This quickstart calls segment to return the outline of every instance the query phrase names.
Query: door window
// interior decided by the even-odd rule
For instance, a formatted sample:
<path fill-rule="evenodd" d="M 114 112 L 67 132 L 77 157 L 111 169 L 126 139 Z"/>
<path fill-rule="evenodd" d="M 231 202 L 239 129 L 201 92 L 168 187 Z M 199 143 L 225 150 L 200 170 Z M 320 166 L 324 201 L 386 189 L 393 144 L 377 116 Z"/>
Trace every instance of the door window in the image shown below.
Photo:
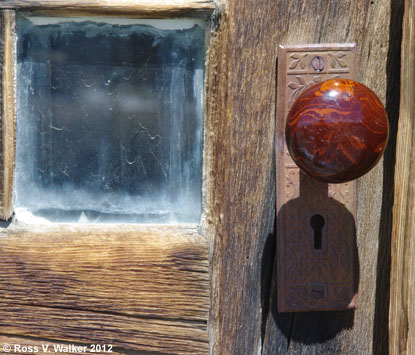
<path fill-rule="evenodd" d="M 97 18 L 58 18 L 18 16 L 17 25 L 18 40 L 17 45 L 17 137 L 14 203 L 17 220 L 67 222 L 199 223 L 201 211 L 203 100 L 205 35 L 205 21 L 186 19 L 170 20 L 144 20 Z"/>

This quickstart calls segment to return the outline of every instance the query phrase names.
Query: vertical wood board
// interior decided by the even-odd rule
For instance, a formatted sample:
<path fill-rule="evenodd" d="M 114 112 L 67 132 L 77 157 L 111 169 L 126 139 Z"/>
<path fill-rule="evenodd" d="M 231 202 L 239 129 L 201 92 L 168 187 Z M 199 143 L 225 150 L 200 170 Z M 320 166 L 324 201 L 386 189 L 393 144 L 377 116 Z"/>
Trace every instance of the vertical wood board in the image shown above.
<path fill-rule="evenodd" d="M 15 161 L 16 110 L 16 45 L 15 22 L 15 12 L 12 10 L 3 10 L 0 15 L 0 67 L 1 77 L 0 98 L 1 108 L 0 112 L 1 118 L 1 131 L 0 135 L 1 139 L 0 168 L 0 219 L 7 220 L 10 218 L 13 212 L 12 201 L 13 177 Z"/>
<path fill-rule="evenodd" d="M 415 156 L 414 152 L 415 142 L 415 0 L 406 0 L 403 27 L 403 32 L 401 64 L 401 91 L 400 114 L 397 137 L 394 198 L 391 255 L 391 285 L 389 327 L 390 338 L 389 345 L 389 354 L 394 355 L 415 354 L 415 254 L 414 250 L 415 244 Z"/>
<path fill-rule="evenodd" d="M 393 183 L 394 145 L 394 123 L 398 117 L 396 107 L 399 72 L 399 54 L 396 49 L 400 42 L 399 31 L 401 16 L 401 1 L 356 1 L 350 0 L 339 2 L 309 1 L 281 3 L 275 19 L 284 19 L 276 22 L 280 36 L 280 43 L 287 44 L 310 43 L 346 43 L 355 42 L 357 46 L 358 80 L 373 90 L 386 105 L 391 124 L 391 137 L 384 159 L 369 173 L 357 181 L 357 216 L 356 223 L 359 260 L 359 305 L 357 311 L 329 312 L 293 313 L 282 314 L 277 312 L 275 298 L 271 297 L 262 354 L 383 354 L 387 351 L 388 337 L 387 329 L 389 278 L 389 265 L 388 261 L 392 203 L 389 192 Z M 278 285 L 275 277 L 270 291 L 277 293 Z"/>

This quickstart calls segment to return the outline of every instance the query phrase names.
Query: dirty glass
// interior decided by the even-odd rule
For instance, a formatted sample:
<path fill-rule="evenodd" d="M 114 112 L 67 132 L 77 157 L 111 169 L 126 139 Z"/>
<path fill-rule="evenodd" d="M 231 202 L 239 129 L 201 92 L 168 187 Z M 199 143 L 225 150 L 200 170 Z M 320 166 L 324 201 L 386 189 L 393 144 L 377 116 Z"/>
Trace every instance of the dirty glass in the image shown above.
<path fill-rule="evenodd" d="M 138 20 L 69 18 L 65 19 L 19 16 L 17 25 L 18 37 L 18 73 L 17 80 L 18 96 L 16 165 L 14 200 L 17 219 L 32 221 L 111 223 L 198 223 L 201 211 L 203 96 L 205 36 L 204 23 L 198 20 Z"/>

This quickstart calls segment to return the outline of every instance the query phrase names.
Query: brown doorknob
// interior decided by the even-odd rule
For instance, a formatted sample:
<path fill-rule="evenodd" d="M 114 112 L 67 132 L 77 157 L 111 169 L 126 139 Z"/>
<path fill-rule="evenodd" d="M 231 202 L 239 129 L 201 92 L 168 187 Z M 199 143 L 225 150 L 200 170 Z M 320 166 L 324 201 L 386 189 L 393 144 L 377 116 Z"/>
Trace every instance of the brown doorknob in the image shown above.
<path fill-rule="evenodd" d="M 341 183 L 355 179 L 363 175 L 376 165 L 384 151 L 388 140 L 389 126 L 386 112 L 380 100 L 369 88 L 355 81 L 344 79 L 331 79 L 312 86 L 304 91 L 294 103 L 288 115 L 286 126 L 286 140 L 289 152 L 297 165 L 307 174 L 317 180 L 330 183 Z"/>

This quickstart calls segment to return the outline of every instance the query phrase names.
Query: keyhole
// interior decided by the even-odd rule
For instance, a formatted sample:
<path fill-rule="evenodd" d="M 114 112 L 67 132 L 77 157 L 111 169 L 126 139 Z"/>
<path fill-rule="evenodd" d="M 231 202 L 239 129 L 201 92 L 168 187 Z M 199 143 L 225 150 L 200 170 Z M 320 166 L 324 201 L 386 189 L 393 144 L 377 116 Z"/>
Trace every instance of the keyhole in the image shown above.
<path fill-rule="evenodd" d="M 323 216 L 322 216 L 318 214 L 311 217 L 310 224 L 313 229 L 314 233 L 314 249 L 318 250 L 322 249 L 322 230 L 325 224 L 325 220 Z"/>

